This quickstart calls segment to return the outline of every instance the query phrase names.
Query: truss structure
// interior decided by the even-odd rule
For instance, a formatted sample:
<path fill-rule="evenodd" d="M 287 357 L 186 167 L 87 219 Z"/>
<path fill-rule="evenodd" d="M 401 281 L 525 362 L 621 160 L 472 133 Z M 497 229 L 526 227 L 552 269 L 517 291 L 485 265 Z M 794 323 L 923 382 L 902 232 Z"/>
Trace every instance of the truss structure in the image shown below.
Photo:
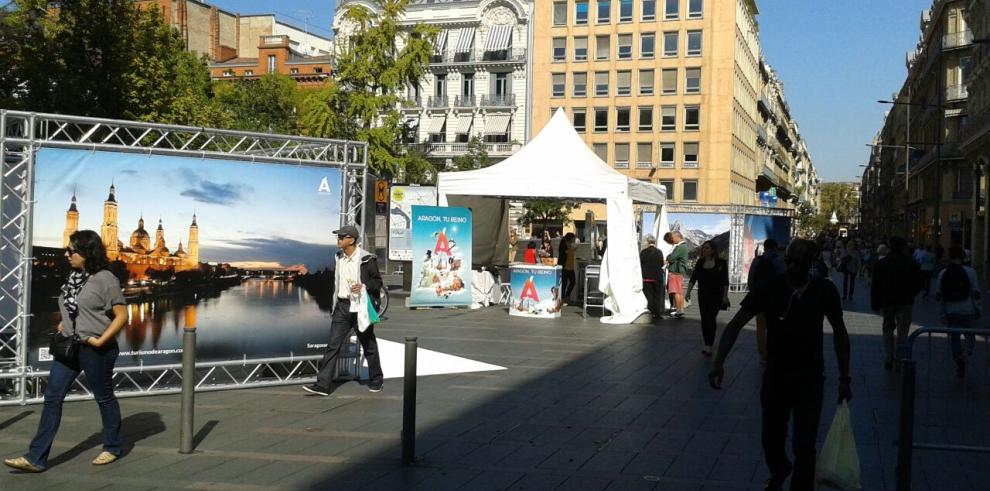
<path fill-rule="evenodd" d="M 35 156 L 39 148 L 66 148 L 231 160 L 253 163 L 327 167 L 341 169 L 341 208 L 344 221 L 365 229 L 364 210 L 368 186 L 367 143 L 139 122 L 0 110 L 0 405 L 41 402 L 48 373 L 27 365 L 27 344 L 30 315 L 30 284 L 32 261 L 32 223 Z M 218 390 L 251 386 L 298 383 L 314 376 L 318 357 L 241 360 L 197 365 L 197 390 Z M 115 372 L 116 388 L 120 397 L 177 392 L 181 379 L 180 365 L 120 367 Z M 360 359 L 355 348 L 337 366 L 338 375 L 356 377 Z M 79 380 L 71 398 L 91 398 L 90 394 Z"/>

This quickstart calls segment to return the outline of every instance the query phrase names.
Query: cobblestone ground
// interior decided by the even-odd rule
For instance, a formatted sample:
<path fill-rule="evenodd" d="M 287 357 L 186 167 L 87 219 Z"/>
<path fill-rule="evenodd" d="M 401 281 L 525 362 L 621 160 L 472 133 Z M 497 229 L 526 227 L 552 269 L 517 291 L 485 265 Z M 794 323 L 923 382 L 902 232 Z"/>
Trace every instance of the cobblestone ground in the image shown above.
<path fill-rule="evenodd" d="M 399 466 L 402 380 L 387 380 L 384 393 L 372 394 L 356 383 L 347 384 L 331 398 L 308 397 L 296 386 L 197 394 L 197 453 L 178 455 L 178 395 L 121 399 L 128 450 L 124 458 L 107 467 L 94 467 L 88 463 L 99 451 L 99 418 L 93 401 L 68 402 L 48 472 L 31 476 L 0 470 L 1 490 L 178 489 L 260 490 L 277 489 L 455 489 L 708 490 L 759 489 L 766 476 L 759 443 L 759 365 L 752 331 L 745 332 L 728 362 L 725 388 L 716 392 L 705 385 L 710 361 L 701 355 L 700 323 L 694 310 L 684 321 L 665 320 L 649 326 L 606 326 L 570 307 L 562 319 L 550 321 L 509 319 L 504 309 L 404 311 L 394 307 L 378 336 L 399 342 L 407 335 L 418 335 L 421 347 L 504 366 L 505 371 L 423 377 L 419 380 L 417 464 L 407 469 Z M 846 306 L 853 347 L 853 420 L 866 490 L 893 489 L 899 390 L 897 374 L 883 370 L 879 318 L 867 309 L 865 282 Z M 990 367 L 987 340 L 979 339 L 966 379 L 956 379 L 944 337 L 918 342 L 917 441 L 990 446 Z M 986 455 L 917 450 L 914 461 L 914 490 L 984 490 L 990 478 Z M 22 455 L 39 420 L 40 406 L 0 407 L 0 455 Z M 825 406 L 818 440 L 823 440 L 833 413 L 836 380 L 834 357 L 828 356 Z M 938 324 L 933 302 L 920 302 L 914 320 L 921 326 Z M 828 335 L 825 350 L 833 349 Z"/>

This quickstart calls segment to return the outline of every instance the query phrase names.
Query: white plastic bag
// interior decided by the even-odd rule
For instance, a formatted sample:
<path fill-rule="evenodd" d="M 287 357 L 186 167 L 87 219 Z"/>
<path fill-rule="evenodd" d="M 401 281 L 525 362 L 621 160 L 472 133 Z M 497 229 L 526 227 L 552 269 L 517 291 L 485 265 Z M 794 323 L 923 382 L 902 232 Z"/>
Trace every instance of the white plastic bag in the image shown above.
<path fill-rule="evenodd" d="M 837 409 L 823 447 L 817 460 L 816 479 L 821 486 L 844 490 L 850 490 L 861 489 L 861 470 L 849 413 L 848 403 L 844 400 Z"/>

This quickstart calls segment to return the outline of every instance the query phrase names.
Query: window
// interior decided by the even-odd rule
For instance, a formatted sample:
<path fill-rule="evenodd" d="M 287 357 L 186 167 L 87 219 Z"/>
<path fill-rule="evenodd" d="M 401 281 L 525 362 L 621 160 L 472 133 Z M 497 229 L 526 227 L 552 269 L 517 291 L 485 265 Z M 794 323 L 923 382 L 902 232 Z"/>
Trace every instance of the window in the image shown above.
<path fill-rule="evenodd" d="M 686 68 L 685 73 L 685 93 L 692 94 L 700 93 L 701 89 L 701 70 L 700 66 L 695 68 Z"/>
<path fill-rule="evenodd" d="M 586 127 L 587 123 L 586 118 L 586 108 L 574 108 L 572 111 L 572 122 L 575 130 L 582 133 L 586 131 Z"/>
<path fill-rule="evenodd" d="M 652 95 L 654 92 L 654 86 L 655 82 L 654 77 L 654 69 L 645 69 L 639 71 L 639 95 Z"/>
<path fill-rule="evenodd" d="M 610 22 L 611 5 L 611 0 L 597 0 L 597 23 L 601 24 L 605 24 Z"/>
<path fill-rule="evenodd" d="M 665 168 L 675 168 L 675 143 L 671 142 L 662 142 L 660 145 L 660 167 Z M 668 192 L 668 199 L 672 199 L 673 195 L 672 188 Z"/>
<path fill-rule="evenodd" d="M 661 131 L 676 131 L 676 106 L 661 106 Z"/>
<path fill-rule="evenodd" d="M 596 37 L 596 60 L 606 60 L 609 58 L 610 48 L 610 35 L 600 35 Z"/>
<path fill-rule="evenodd" d="M 698 180 L 683 180 L 682 183 L 682 201 L 698 201 Z"/>
<path fill-rule="evenodd" d="M 643 21 L 652 21 L 656 19 L 656 0 L 643 0 L 641 9 Z"/>
<path fill-rule="evenodd" d="M 678 32 L 675 31 L 671 32 L 665 32 L 664 36 L 663 53 L 665 57 L 676 57 L 678 53 Z"/>
<path fill-rule="evenodd" d="M 631 71 L 617 71 L 617 95 L 622 96 L 627 96 L 631 95 Z"/>
<path fill-rule="evenodd" d="M 508 82 L 509 84 L 508 73 L 496 73 L 493 82 L 493 94 L 499 98 L 509 95 L 509 89 Z"/>
<path fill-rule="evenodd" d="M 224 76 L 222 77 L 231 77 L 235 74 L 234 73 L 233 71 L 228 69 L 229 70 L 224 70 L 222 75 Z"/>
<path fill-rule="evenodd" d="M 619 0 L 619 22 L 631 22 L 633 17 L 633 0 Z"/>
<path fill-rule="evenodd" d="M 575 25 L 585 25 L 588 23 L 588 19 L 589 9 L 588 0 L 576 0 L 575 5 Z"/>
<path fill-rule="evenodd" d="M 553 47 L 552 58 L 554 62 L 566 61 L 566 38 L 558 37 L 553 39 Z"/>
<path fill-rule="evenodd" d="M 629 143 L 616 143 L 614 147 L 615 157 L 615 163 L 614 167 L 618 169 L 629 169 Z"/>
<path fill-rule="evenodd" d="M 599 158 L 607 163 L 608 161 L 608 143 L 594 143 L 592 147 L 594 152 Z"/>
<path fill-rule="evenodd" d="M 595 96 L 609 96 L 609 72 L 595 72 Z"/>
<path fill-rule="evenodd" d="M 655 55 L 655 33 L 645 33 L 640 35 L 640 58 L 653 58 Z"/>
<path fill-rule="evenodd" d="M 323 73 L 323 68 L 321 67 L 315 67 L 314 72 L 317 73 Z M 253 70 L 251 74 L 253 75 Z"/>
<path fill-rule="evenodd" d="M 662 69 L 662 94 L 668 95 L 677 93 L 677 68 L 671 69 Z"/>
<path fill-rule="evenodd" d="M 688 168 L 697 168 L 699 165 L 699 143 L 695 142 L 686 142 L 682 144 L 683 154 L 683 167 Z"/>
<path fill-rule="evenodd" d="M 562 26 L 566 25 L 567 5 L 567 1 L 561 1 L 553 3 L 553 26 Z"/>
<path fill-rule="evenodd" d="M 267 73 L 275 73 L 276 71 L 276 55 L 268 55 L 267 59 L 268 63 L 267 68 Z"/>
<path fill-rule="evenodd" d="M 566 86 L 565 82 L 566 78 L 564 73 L 553 73 L 552 76 L 552 97 L 563 97 L 565 94 Z"/>
<path fill-rule="evenodd" d="M 637 161 L 636 167 L 642 169 L 649 169 L 653 167 L 652 143 L 648 142 L 644 143 L 637 143 Z"/>
<path fill-rule="evenodd" d="M 632 59 L 632 34 L 618 34 L 617 55 L 618 59 Z"/>
<path fill-rule="evenodd" d="M 572 77 L 573 81 L 573 96 L 578 97 L 585 97 L 587 94 L 587 72 L 575 72 Z"/>
<path fill-rule="evenodd" d="M 574 61 L 584 61 L 588 59 L 588 37 L 575 37 L 574 40 Z"/>
<path fill-rule="evenodd" d="M 290 70 L 290 74 L 299 74 L 299 68 L 291 68 Z"/>
<path fill-rule="evenodd" d="M 628 132 L 630 129 L 630 108 L 626 107 L 621 107 L 616 109 L 617 118 L 616 125 L 616 132 Z"/>
<path fill-rule="evenodd" d="M 689 4 L 687 17 L 690 19 L 695 19 L 702 18 L 703 14 L 703 0 L 689 0 Z"/>
<path fill-rule="evenodd" d="M 254 71 L 252 70 L 245 70 L 244 75 L 247 76 L 252 76 L 254 75 Z M 319 68 L 316 69 L 319 70 Z M 318 71 L 317 73 L 319 73 Z"/>
<path fill-rule="evenodd" d="M 475 84 L 474 73 L 464 73 L 462 81 L 462 86 L 461 95 L 465 97 L 473 97 L 475 93 L 474 88 Z"/>
<path fill-rule="evenodd" d="M 685 116 L 684 129 L 687 130 L 700 130 L 700 106 L 685 106 L 684 111 Z"/>
<path fill-rule="evenodd" d="M 446 97 L 447 88 L 447 84 L 446 75 L 436 75 L 434 87 L 435 87 L 434 93 L 434 97 L 439 98 Z"/>
<path fill-rule="evenodd" d="M 687 56 L 700 56 L 702 53 L 702 31 L 698 30 L 699 31 L 687 31 L 687 45 L 686 52 Z"/>
<path fill-rule="evenodd" d="M 639 108 L 638 131 L 652 131 L 653 127 L 653 106 L 648 106 Z"/>
<path fill-rule="evenodd" d="M 679 0 L 665 0 L 665 5 L 664 20 L 676 20 L 679 15 Z"/>
<path fill-rule="evenodd" d="M 608 132 L 608 118 L 609 108 L 595 108 L 594 113 L 595 120 L 594 123 L 594 132 Z"/>
<path fill-rule="evenodd" d="M 660 180 L 659 182 L 660 186 L 664 187 L 665 191 L 666 199 L 670 201 L 674 201 L 674 180 Z"/>

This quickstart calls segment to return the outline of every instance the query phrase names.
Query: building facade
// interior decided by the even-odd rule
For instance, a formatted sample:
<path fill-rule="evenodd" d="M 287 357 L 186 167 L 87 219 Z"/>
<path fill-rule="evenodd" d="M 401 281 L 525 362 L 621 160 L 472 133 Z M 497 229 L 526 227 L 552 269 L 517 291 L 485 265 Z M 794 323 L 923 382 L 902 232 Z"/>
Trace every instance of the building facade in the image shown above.
<path fill-rule="evenodd" d="M 437 26 L 439 33 L 428 71 L 417 86 L 409 87 L 401 109 L 408 125 L 414 129 L 415 139 L 429 158 L 450 164 L 453 158 L 466 153 L 469 140 L 476 136 L 482 139 L 490 159 L 498 162 L 516 152 L 527 139 L 530 102 L 527 89 L 528 59 L 531 31 L 531 3 L 520 0 L 414 0 L 407 9 L 403 23 L 411 30 L 417 23 Z M 333 26 L 336 35 L 346 34 L 348 28 L 343 18 L 345 9 L 352 5 L 362 5 L 374 11 L 374 4 L 363 0 L 343 0 L 338 4 Z"/>
<path fill-rule="evenodd" d="M 905 235 L 917 244 L 960 245 L 971 247 L 974 237 L 974 199 L 978 182 L 975 165 L 962 152 L 962 130 L 970 116 L 968 100 L 971 93 L 967 88 L 973 64 L 973 36 L 968 24 L 967 2 L 962 0 L 935 0 L 930 8 L 922 13 L 920 21 L 920 39 L 915 50 L 907 54 L 907 75 L 901 89 L 891 97 L 890 106 L 861 180 L 867 183 L 863 191 L 864 211 L 864 232 L 878 238 L 894 234 Z"/>
<path fill-rule="evenodd" d="M 195 0 L 141 0 L 139 6 L 156 6 L 166 22 L 179 32 L 188 50 L 206 56 L 212 78 L 217 80 L 254 79 L 269 73 L 279 73 L 292 77 L 303 87 L 318 87 L 331 72 L 331 40 L 276 20 L 274 15 L 259 15 L 241 16 Z"/>
<path fill-rule="evenodd" d="M 967 118 L 961 129 L 960 148 L 968 164 L 972 165 L 976 176 L 973 194 L 973 205 L 972 214 L 974 219 L 972 247 L 974 264 L 978 271 L 985 272 L 990 263 L 990 222 L 987 218 L 987 211 L 990 206 L 990 128 L 990 41 L 990 0 L 970 0 L 965 3 L 973 39 L 977 41 L 972 47 L 972 59 L 966 83 L 968 96 Z"/>
<path fill-rule="evenodd" d="M 763 180 L 767 154 L 758 142 L 759 129 L 766 124 L 757 104 L 763 94 L 762 59 L 756 20 L 757 7 L 754 1 L 674 0 L 551 0 L 536 3 L 534 22 L 531 136 L 539 132 L 557 108 L 563 108 L 590 147 L 609 165 L 631 177 L 665 185 L 669 202 L 677 204 L 760 205 L 760 192 L 778 187 L 791 194 L 790 172 L 773 173 L 774 179 Z M 792 136 L 793 147 L 800 143 Z"/>

